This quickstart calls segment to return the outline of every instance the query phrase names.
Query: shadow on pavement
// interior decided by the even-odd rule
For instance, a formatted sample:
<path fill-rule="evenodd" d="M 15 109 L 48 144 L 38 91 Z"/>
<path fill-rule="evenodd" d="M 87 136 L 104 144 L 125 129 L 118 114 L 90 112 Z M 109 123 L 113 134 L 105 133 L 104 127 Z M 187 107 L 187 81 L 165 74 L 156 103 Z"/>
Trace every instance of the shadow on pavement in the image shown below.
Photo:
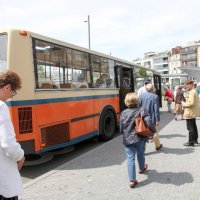
<path fill-rule="evenodd" d="M 178 186 L 182 185 L 186 183 L 191 183 L 193 182 L 193 178 L 191 174 L 187 172 L 176 172 L 178 173 L 172 172 L 162 172 L 160 173 L 155 170 L 149 170 L 146 172 L 147 178 L 147 179 L 143 181 L 142 181 L 138 184 L 137 188 L 142 187 L 151 183 L 158 182 L 156 183 L 165 184 L 172 184 Z"/>
<path fill-rule="evenodd" d="M 103 147 L 93 150 L 82 156 L 82 158 L 77 160 L 71 164 L 63 168 L 72 169 L 79 169 L 98 168 L 107 167 L 115 165 L 121 165 L 124 161 L 126 159 L 124 150 L 124 146 L 122 144 L 122 136 L 119 136 L 110 141 L 105 143 Z"/>
<path fill-rule="evenodd" d="M 163 111 L 163 112 L 160 113 L 160 123 L 159 124 L 158 131 L 160 131 L 166 126 L 173 120 L 174 120 L 174 114 Z"/>
<path fill-rule="evenodd" d="M 51 160 L 45 163 L 39 165 L 27 166 L 23 167 L 21 171 L 21 173 L 22 177 L 30 179 L 33 179 L 58 167 L 63 166 L 61 165 L 67 166 L 67 169 L 80 169 L 95 168 L 115 165 L 119 165 L 126 159 L 125 156 L 124 149 L 122 143 L 122 136 L 117 131 L 115 138 L 109 141 L 105 142 L 98 142 L 91 139 L 75 145 L 75 151 L 71 152 L 67 154 L 57 155 Z M 73 161 L 73 166 L 72 168 L 71 162 L 72 161 Z M 75 161 L 72 160 L 76 159 L 76 158 L 79 158 Z M 104 145 L 104 147 L 100 146 Z"/>
<path fill-rule="evenodd" d="M 122 143 L 122 137 L 117 130 L 116 137 L 107 142 L 95 142 L 92 140 L 86 141 L 75 145 L 75 151 L 64 155 L 60 155 L 56 156 L 50 161 L 39 165 L 23 167 L 21 172 L 22 176 L 29 179 L 33 179 L 49 171 L 66 164 L 68 169 L 81 169 L 94 168 L 105 167 L 115 165 L 120 165 L 126 159 L 124 151 L 124 147 Z M 162 111 L 160 124 L 158 130 L 162 129 L 170 123 L 174 118 L 173 113 L 163 112 Z M 70 163 L 70 161 L 79 156 L 83 156 L 81 159 L 77 159 L 75 163 L 74 161 L 72 166 Z M 97 148 L 103 145 L 103 148 Z M 175 153 L 175 149 L 173 152 Z M 154 152 L 151 153 L 154 154 Z"/>
<path fill-rule="evenodd" d="M 156 151 L 145 153 L 145 156 L 147 156 L 160 153 L 171 154 L 181 155 L 193 153 L 195 149 L 196 148 L 182 148 L 184 149 L 178 148 L 173 148 L 163 147 L 161 150 L 157 151 Z"/>
<path fill-rule="evenodd" d="M 159 135 L 159 138 L 165 138 L 169 139 L 175 137 L 180 137 L 178 138 L 183 137 L 187 137 L 187 136 L 179 134 L 169 134 L 165 135 Z"/>

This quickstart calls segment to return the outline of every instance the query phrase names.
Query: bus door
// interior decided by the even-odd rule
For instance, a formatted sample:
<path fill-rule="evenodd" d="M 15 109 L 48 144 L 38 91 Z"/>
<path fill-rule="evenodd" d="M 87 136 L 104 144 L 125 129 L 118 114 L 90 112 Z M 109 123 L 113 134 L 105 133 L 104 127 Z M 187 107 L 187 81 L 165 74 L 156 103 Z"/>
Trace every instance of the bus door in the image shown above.
<path fill-rule="evenodd" d="M 134 85 L 133 74 L 133 70 L 132 68 L 128 68 L 123 66 L 115 66 L 115 70 L 116 84 L 117 88 L 119 88 L 119 95 L 120 111 L 122 111 L 126 108 L 124 102 L 125 97 L 127 93 L 132 92 L 134 92 Z"/>
<path fill-rule="evenodd" d="M 156 74 L 154 74 L 153 77 L 154 82 L 154 86 L 156 89 L 156 93 L 159 97 L 160 108 L 161 106 L 162 108 L 162 95 L 161 80 L 161 76 L 160 76 Z"/>

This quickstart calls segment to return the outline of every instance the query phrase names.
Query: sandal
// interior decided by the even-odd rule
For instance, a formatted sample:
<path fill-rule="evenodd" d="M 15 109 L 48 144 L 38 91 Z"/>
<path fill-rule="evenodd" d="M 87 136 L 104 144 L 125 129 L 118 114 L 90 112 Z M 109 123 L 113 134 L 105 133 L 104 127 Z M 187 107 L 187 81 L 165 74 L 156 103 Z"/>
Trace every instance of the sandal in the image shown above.
<path fill-rule="evenodd" d="M 134 188 L 138 183 L 138 181 L 136 180 L 132 181 L 130 183 L 130 188 Z"/>
<path fill-rule="evenodd" d="M 148 164 L 144 164 L 144 168 L 141 170 L 139 170 L 140 175 L 141 174 L 144 173 L 147 169 L 148 168 Z"/>

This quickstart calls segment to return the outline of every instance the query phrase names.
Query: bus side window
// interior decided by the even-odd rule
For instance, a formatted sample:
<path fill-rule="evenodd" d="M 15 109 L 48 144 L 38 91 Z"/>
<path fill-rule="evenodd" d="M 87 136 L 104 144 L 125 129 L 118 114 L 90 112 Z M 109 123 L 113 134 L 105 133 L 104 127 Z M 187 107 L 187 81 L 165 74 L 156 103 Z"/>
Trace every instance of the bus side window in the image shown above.
<path fill-rule="evenodd" d="M 112 88 L 113 82 L 114 81 L 110 78 L 109 77 L 106 81 L 106 88 Z"/>
<path fill-rule="evenodd" d="M 98 88 L 106 88 L 107 80 L 108 75 L 106 74 L 101 74 L 99 78 L 96 80 L 95 87 Z"/>

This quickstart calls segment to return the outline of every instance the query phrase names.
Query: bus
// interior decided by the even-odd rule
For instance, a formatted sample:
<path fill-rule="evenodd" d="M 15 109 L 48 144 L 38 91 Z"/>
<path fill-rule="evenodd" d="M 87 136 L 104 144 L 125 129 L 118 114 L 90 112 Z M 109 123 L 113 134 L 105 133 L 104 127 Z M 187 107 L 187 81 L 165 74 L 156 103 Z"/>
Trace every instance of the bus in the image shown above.
<path fill-rule="evenodd" d="M 26 155 L 31 154 L 38 154 L 75 144 L 93 137 L 100 137 L 104 140 L 108 140 L 113 137 L 120 118 L 120 112 L 125 108 L 124 103 L 124 97 L 129 92 L 136 92 L 143 84 L 145 79 L 150 79 L 156 88 L 157 93 L 161 98 L 161 77 L 159 73 L 151 69 L 136 65 L 131 62 L 91 50 L 38 34 L 22 30 L 11 29 L 0 31 L 0 71 L 7 69 L 12 70 L 19 74 L 22 80 L 22 88 L 15 97 L 7 101 L 15 131 L 17 140 L 21 145 L 24 150 Z"/>

